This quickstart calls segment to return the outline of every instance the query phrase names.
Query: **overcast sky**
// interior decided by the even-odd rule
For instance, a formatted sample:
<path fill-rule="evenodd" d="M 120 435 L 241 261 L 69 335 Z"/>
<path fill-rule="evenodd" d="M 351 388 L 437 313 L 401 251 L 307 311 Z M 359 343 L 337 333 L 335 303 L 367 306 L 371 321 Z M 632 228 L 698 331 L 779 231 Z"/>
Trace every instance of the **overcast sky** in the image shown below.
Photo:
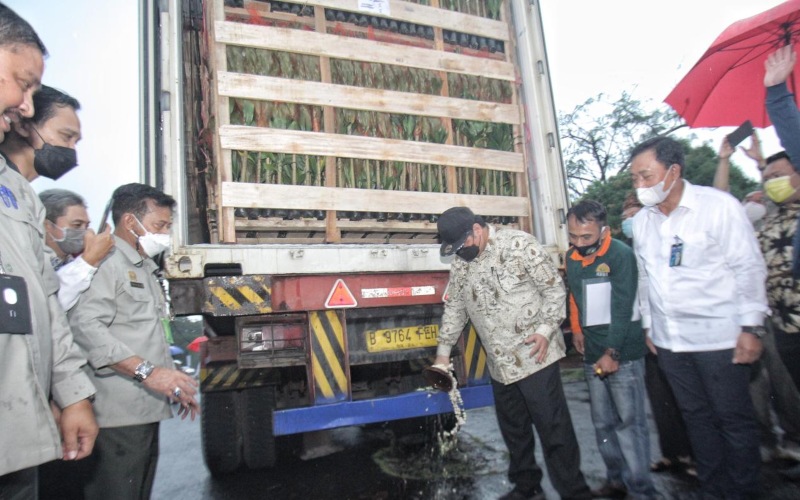
<path fill-rule="evenodd" d="M 601 92 L 617 97 L 626 90 L 639 100 L 660 104 L 718 36 L 731 24 L 780 4 L 781 0 L 673 0 L 667 1 L 639 0 L 540 0 L 556 104 L 559 111 L 566 112 Z M 723 136 L 730 132 L 732 128 L 693 130 L 701 140 L 710 141 L 716 152 Z M 771 127 L 758 130 L 766 156 L 782 149 Z M 741 152 L 736 152 L 732 159 L 751 177 L 759 178 L 754 163 Z"/>
<path fill-rule="evenodd" d="M 136 0 L 2 0 L 32 25 L 47 47 L 50 56 L 46 59 L 43 83 L 64 91 L 79 100 L 82 109 L 78 112 L 81 122 L 83 139 L 76 145 L 79 165 L 56 182 L 42 177 L 31 183 L 38 192 L 55 186 L 72 190 L 86 197 L 94 229 L 114 188 L 122 184 L 139 180 L 138 81 L 138 9 Z"/>
<path fill-rule="evenodd" d="M 542 0 L 541 4 L 557 110 L 565 112 L 601 92 L 614 96 L 628 90 L 637 99 L 660 103 L 718 35 L 730 24 L 779 4 L 779 0 L 672 0 L 668 2 L 651 0 Z M 82 104 L 81 117 L 84 139 L 77 145 L 80 166 L 58 181 L 58 186 L 78 192 L 87 198 L 92 218 L 97 219 L 114 188 L 123 183 L 137 181 L 139 176 L 138 93 L 138 2 L 131 0 L 4 0 L 7 4 L 31 23 L 43 39 L 50 53 L 46 63 L 44 83 L 61 89 L 77 98 Z M 766 155 L 777 151 L 779 146 L 772 130 L 768 129 L 761 134 Z M 750 161 L 739 152 L 732 159 L 755 179 L 757 173 Z M 714 149 L 729 128 L 702 132 L 701 138 L 712 141 Z M 46 179 L 37 179 L 33 185 L 39 192 L 56 184 Z"/>

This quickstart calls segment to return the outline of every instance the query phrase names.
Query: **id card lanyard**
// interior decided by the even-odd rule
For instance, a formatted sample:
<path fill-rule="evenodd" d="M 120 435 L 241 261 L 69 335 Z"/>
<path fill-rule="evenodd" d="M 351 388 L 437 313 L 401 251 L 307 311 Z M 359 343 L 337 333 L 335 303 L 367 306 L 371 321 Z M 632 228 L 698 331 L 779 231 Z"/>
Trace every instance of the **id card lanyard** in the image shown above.
<path fill-rule="evenodd" d="M 683 249 L 683 242 L 676 234 L 674 237 L 674 242 L 670 249 L 669 267 L 677 267 L 681 265 Z"/>
<path fill-rule="evenodd" d="M 158 272 L 156 278 L 164 293 L 163 314 L 161 320 L 165 336 L 167 343 L 171 345 L 174 344 L 174 339 L 171 327 L 171 320 L 174 319 L 174 315 L 171 304 L 171 299 L 168 280 L 164 276 L 162 272 Z"/>

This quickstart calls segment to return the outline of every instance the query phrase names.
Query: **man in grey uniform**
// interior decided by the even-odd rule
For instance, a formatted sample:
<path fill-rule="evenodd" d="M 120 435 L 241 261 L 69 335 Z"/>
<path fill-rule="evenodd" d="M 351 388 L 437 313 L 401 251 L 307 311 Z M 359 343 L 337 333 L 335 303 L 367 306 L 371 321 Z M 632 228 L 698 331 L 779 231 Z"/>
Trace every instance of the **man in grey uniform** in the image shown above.
<path fill-rule="evenodd" d="M 163 289 L 158 278 L 158 267 L 152 259 L 168 248 L 175 199 L 148 185 L 132 183 L 119 187 L 112 196 L 112 219 L 114 224 L 115 250 L 98 269 L 91 284 L 68 315 L 76 341 L 85 353 L 93 370 L 92 377 L 98 392 L 95 409 L 100 431 L 94 453 L 88 460 L 84 490 L 86 499 L 132 499 L 149 498 L 157 463 L 159 422 L 171 417 L 170 400 L 180 403 L 179 415 L 194 417 L 199 405 L 194 398 L 197 384 L 192 378 L 174 368 L 166 338 L 169 331 L 169 318 Z"/>
<path fill-rule="evenodd" d="M 44 258 L 44 208 L 28 182 L 0 159 L 0 319 L 0 442 L 0 499 L 37 498 L 37 465 L 60 458 L 68 460 L 82 459 L 92 452 L 97 429 L 89 399 L 94 393 L 94 388 L 80 367 L 86 363 L 75 346 L 63 311 L 56 297 L 58 282 L 50 265 Z M 34 114 L 32 95 L 40 85 L 46 48 L 30 25 L 5 6 L 0 5 L 0 141 L 10 129 L 11 122 Z"/>

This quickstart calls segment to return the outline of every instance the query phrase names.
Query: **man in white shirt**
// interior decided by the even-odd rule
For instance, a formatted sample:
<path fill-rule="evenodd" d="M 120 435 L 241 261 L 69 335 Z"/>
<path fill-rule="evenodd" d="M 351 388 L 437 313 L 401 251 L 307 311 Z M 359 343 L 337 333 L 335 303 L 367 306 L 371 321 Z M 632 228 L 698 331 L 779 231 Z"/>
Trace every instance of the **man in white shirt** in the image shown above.
<path fill-rule="evenodd" d="M 51 263 L 58 276 L 60 285 L 57 298 L 66 312 L 78 301 L 80 294 L 88 288 L 98 267 L 102 261 L 114 247 L 114 240 L 110 233 L 110 225 L 99 236 L 89 227 L 90 221 L 84 199 L 76 193 L 62 189 L 50 189 L 40 193 L 39 196 L 46 210 L 45 228 L 46 232 L 46 244 L 56 254 L 51 256 Z"/>
<path fill-rule="evenodd" d="M 765 289 L 766 268 L 753 231 L 741 204 L 729 194 L 709 187 L 695 186 L 682 179 L 684 160 L 683 146 L 672 138 L 658 137 L 638 145 L 631 154 L 631 177 L 639 199 L 645 207 L 636 216 L 633 223 L 634 247 L 639 267 L 639 288 L 643 325 L 656 348 L 660 365 L 672 387 L 687 426 L 704 498 L 744 499 L 756 497 L 759 491 L 759 432 L 748 390 L 750 366 L 761 355 L 764 318 L 768 311 Z"/>

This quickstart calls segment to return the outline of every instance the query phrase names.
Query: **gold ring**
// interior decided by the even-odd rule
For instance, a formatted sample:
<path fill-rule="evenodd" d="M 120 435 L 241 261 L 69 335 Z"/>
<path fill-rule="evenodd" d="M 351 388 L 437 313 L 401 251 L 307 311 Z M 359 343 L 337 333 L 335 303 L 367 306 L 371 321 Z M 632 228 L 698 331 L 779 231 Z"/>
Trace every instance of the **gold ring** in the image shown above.
<path fill-rule="evenodd" d="M 603 370 L 599 367 L 595 369 L 595 373 L 598 375 L 602 375 L 603 374 Z"/>

